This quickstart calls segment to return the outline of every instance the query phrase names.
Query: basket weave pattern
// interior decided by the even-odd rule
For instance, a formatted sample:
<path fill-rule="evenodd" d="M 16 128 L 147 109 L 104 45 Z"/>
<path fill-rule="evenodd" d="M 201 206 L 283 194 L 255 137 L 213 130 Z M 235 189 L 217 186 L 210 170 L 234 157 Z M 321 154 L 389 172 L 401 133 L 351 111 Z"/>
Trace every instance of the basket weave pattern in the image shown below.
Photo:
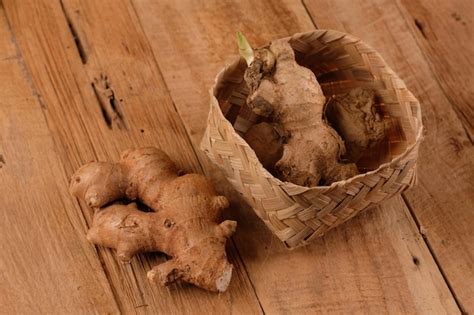
<path fill-rule="evenodd" d="M 241 60 L 237 60 L 218 74 L 215 85 L 211 91 L 211 101 L 207 127 L 201 146 L 211 160 L 225 172 L 228 179 L 243 196 L 274 234 L 290 248 L 304 245 L 371 206 L 391 197 L 411 186 L 415 180 L 415 166 L 422 135 L 420 104 L 397 75 L 391 70 L 376 51 L 353 36 L 332 30 L 319 30 L 300 34 L 287 38 L 295 51 L 296 61 L 314 71 L 326 97 L 347 92 L 356 87 L 375 89 L 378 100 L 377 106 L 384 119 L 391 122 L 386 143 L 376 152 L 367 156 L 358 166 L 367 172 L 347 180 L 334 183 L 330 186 L 305 187 L 282 181 L 270 174 L 261 164 L 253 151 L 241 137 L 248 128 L 261 119 L 246 106 L 247 88 L 242 76 L 247 65 Z"/>

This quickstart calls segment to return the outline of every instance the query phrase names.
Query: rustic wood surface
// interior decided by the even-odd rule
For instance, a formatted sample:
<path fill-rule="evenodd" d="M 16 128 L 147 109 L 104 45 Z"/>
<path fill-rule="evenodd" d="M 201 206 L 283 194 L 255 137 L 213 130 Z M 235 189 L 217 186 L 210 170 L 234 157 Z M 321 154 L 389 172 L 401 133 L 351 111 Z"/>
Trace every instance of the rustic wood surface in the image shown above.
<path fill-rule="evenodd" d="M 260 1 L 200 0 L 0 0 L 0 201 L 4 208 L 0 223 L 0 314 L 124 313 L 129 314 L 300 314 L 304 313 L 453 314 L 474 313 L 474 134 L 473 29 L 474 7 L 470 0 L 354 0 L 264 0 Z M 420 156 L 418 185 L 408 192 L 362 214 L 304 248 L 287 251 L 232 189 L 223 176 L 198 149 L 208 112 L 208 91 L 218 70 L 237 56 L 235 32 L 241 30 L 258 46 L 272 39 L 316 28 L 330 28 L 352 33 L 376 48 L 421 101 L 426 133 Z M 68 179 L 79 166 L 89 161 L 117 159 L 121 150 L 151 144 L 166 151 L 184 170 L 205 173 L 233 202 L 225 216 L 239 220 L 238 230 L 228 247 L 229 258 L 236 268 L 229 290 L 218 296 L 185 284 L 162 288 L 147 283 L 146 273 L 153 265 L 166 260 L 161 254 L 140 255 L 127 264 L 119 263 L 112 250 L 91 246 L 84 237 L 91 219 L 91 211 L 68 194 Z"/>

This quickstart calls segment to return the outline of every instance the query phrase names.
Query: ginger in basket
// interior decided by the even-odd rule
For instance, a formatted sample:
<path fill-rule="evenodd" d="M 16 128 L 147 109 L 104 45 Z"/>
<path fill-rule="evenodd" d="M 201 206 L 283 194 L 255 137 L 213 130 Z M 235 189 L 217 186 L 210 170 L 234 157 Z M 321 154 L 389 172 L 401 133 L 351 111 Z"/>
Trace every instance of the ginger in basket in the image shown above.
<path fill-rule="evenodd" d="M 356 162 L 364 155 L 367 150 L 373 148 L 385 138 L 388 125 L 383 120 L 380 114 L 376 112 L 374 104 L 375 93 L 371 90 L 365 90 L 361 88 L 356 88 L 349 92 L 334 96 L 328 104 L 325 113 L 327 119 L 332 126 L 341 136 L 344 140 L 346 145 L 347 151 L 344 157 L 351 161 Z"/>
<path fill-rule="evenodd" d="M 253 51 L 243 35 L 238 33 L 240 50 L 248 65 L 244 77 L 250 91 L 247 100 L 247 104 L 256 114 L 271 119 L 276 128 L 282 130 L 286 137 L 282 142 L 269 137 L 269 141 L 248 141 L 249 145 L 253 148 L 260 160 L 265 162 L 264 166 L 268 168 L 273 161 L 277 160 L 274 165 L 275 172 L 280 179 L 304 186 L 328 185 L 334 182 L 347 179 L 358 174 L 358 170 L 355 161 L 348 162 L 341 160 L 346 151 L 345 143 L 339 134 L 326 122 L 325 115 L 326 98 L 313 72 L 307 68 L 299 65 L 295 60 L 294 51 L 286 39 L 276 40 L 267 47 Z M 351 138 L 351 143 L 359 146 L 358 150 L 363 150 L 373 143 L 383 132 L 366 139 L 365 122 L 375 122 L 368 118 L 361 109 L 372 115 L 372 111 L 363 106 L 348 107 L 355 110 L 344 112 L 343 121 L 344 127 L 338 128 L 344 131 L 344 135 L 362 134 L 365 138 L 360 140 Z M 263 138 L 262 128 L 252 128 L 245 134 L 244 139 Z M 282 155 L 277 157 L 273 154 L 281 149 L 277 146 L 282 146 Z M 270 143 L 276 143 L 277 147 L 272 150 L 267 149 Z M 377 131 L 379 126 L 375 123 Z M 268 159 L 269 153 L 273 155 Z"/>
<path fill-rule="evenodd" d="M 297 64 L 295 60 L 294 52 L 287 40 L 278 40 L 271 43 L 270 47 L 257 50 L 254 57 L 245 73 L 245 79 L 250 90 L 247 101 L 250 108 L 256 113 L 265 117 L 269 117 L 289 135 L 283 146 L 283 155 L 275 164 L 276 172 L 282 180 L 305 186 L 315 186 L 321 183 L 328 184 L 336 181 L 343 180 L 358 174 L 357 166 L 352 163 L 344 163 L 339 159 L 345 151 L 344 143 L 336 131 L 329 126 L 323 119 L 323 111 L 326 100 L 314 74 L 308 69 Z"/>

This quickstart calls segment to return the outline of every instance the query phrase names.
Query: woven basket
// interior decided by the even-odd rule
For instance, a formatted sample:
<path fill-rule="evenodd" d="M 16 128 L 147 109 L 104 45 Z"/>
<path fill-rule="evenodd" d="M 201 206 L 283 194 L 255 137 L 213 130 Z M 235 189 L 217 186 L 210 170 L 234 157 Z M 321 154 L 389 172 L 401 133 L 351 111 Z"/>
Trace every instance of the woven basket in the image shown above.
<path fill-rule="evenodd" d="M 351 35 L 331 30 L 318 30 L 299 34 L 287 38 L 294 50 L 298 63 L 310 69 L 315 73 L 326 97 L 348 92 L 356 86 L 376 90 L 376 105 L 384 120 L 391 122 L 386 141 L 356 163 L 363 173 L 347 180 L 334 183 L 330 186 L 305 187 L 282 181 L 270 174 L 261 164 L 253 151 L 241 136 L 248 128 L 263 119 L 247 108 L 246 101 L 248 90 L 243 75 L 247 64 L 240 58 L 220 72 L 211 91 L 211 101 L 207 127 L 201 146 L 211 160 L 225 172 L 228 179 L 243 196 L 274 234 L 290 248 L 301 246 L 322 235 L 330 229 L 346 221 L 370 206 L 378 203 L 410 187 L 415 182 L 415 166 L 422 135 L 420 104 L 403 82 L 387 65 L 382 58 L 374 49 Z"/>

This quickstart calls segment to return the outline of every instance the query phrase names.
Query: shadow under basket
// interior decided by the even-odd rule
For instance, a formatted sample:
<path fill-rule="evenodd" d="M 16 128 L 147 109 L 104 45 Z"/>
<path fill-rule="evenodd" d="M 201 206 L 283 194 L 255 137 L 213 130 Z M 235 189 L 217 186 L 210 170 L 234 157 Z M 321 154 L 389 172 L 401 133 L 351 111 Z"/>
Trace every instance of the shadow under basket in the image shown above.
<path fill-rule="evenodd" d="M 336 182 L 328 186 L 305 187 L 282 181 L 275 177 L 262 166 L 255 153 L 241 137 L 252 125 L 261 121 L 261 117 L 253 113 L 246 105 L 248 90 L 243 77 L 246 67 L 244 59 L 237 60 L 220 72 L 211 91 L 211 101 L 207 127 L 201 146 L 211 160 L 224 171 L 228 179 L 241 194 L 270 229 L 289 249 L 304 245 L 371 206 L 391 197 L 413 185 L 415 181 L 415 166 L 422 135 L 420 104 L 398 76 L 388 66 L 382 58 L 374 49 L 351 35 L 331 30 L 317 30 L 312 32 L 296 34 L 286 38 L 294 49 L 297 62 L 313 71 L 327 98 L 347 92 L 357 87 L 375 90 L 376 96 L 376 106 L 383 119 L 390 123 L 385 142 L 358 161 L 359 170 L 364 173 L 343 181 Z"/>

